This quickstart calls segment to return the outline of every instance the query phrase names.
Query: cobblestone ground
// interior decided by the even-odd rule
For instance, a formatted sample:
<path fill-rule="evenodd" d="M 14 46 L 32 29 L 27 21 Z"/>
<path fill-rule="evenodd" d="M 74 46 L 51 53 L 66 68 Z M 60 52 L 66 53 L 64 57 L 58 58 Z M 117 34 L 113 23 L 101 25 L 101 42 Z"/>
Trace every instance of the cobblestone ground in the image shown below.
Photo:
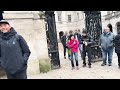
<path fill-rule="evenodd" d="M 60 69 L 52 70 L 46 73 L 42 73 L 35 75 L 28 76 L 28 79 L 120 79 L 120 69 L 118 69 L 118 66 L 116 54 L 115 52 L 113 56 L 113 61 L 112 66 L 107 66 L 109 65 L 103 66 L 101 66 L 102 61 L 97 62 L 93 63 L 92 64 L 92 68 L 88 68 L 88 66 L 84 68 L 82 66 L 82 61 L 79 57 L 79 70 L 76 69 L 72 70 L 71 69 L 71 64 L 69 60 L 68 59 L 64 59 L 63 56 L 63 49 L 61 44 L 59 44 L 59 49 L 60 57 L 61 67 Z M 1 79 L 5 79 L 7 77 L 3 76 L 5 77 L 1 77 Z"/>

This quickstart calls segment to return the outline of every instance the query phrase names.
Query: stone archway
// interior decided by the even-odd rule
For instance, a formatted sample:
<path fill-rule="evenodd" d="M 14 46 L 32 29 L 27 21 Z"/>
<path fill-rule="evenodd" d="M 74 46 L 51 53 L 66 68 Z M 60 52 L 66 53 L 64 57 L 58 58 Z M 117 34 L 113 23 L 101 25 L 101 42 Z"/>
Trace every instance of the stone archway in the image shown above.
<path fill-rule="evenodd" d="M 120 32 L 120 22 L 118 22 L 116 23 L 117 29 L 117 34 L 119 30 Z"/>

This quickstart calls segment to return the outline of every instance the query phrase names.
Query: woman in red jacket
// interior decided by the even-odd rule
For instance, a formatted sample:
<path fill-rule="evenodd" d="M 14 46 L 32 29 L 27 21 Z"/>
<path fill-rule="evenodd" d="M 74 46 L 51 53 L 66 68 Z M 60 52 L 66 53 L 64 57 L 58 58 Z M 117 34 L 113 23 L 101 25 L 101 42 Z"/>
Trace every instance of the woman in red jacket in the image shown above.
<path fill-rule="evenodd" d="M 73 55 L 75 58 L 77 71 L 79 69 L 78 64 L 78 41 L 74 39 L 74 35 L 70 35 L 69 38 L 68 42 L 67 43 L 68 48 L 70 48 L 71 52 L 71 59 L 72 71 L 75 67 L 74 66 Z"/>

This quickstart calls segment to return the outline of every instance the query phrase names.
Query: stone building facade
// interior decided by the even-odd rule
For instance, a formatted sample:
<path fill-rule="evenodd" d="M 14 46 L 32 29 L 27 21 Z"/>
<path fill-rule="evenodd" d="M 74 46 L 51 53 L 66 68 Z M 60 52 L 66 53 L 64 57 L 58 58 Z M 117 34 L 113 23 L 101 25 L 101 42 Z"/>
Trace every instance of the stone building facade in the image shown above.
<path fill-rule="evenodd" d="M 83 11 L 56 11 L 55 14 L 56 19 L 57 33 L 59 33 L 61 31 L 66 31 L 73 30 L 73 31 L 77 29 L 80 29 L 82 31 L 83 28 L 85 28 L 85 15 Z M 120 11 L 101 11 L 102 28 L 103 31 L 103 28 L 109 24 L 111 24 L 113 28 L 113 32 L 116 36 L 118 30 L 120 29 Z M 72 18 L 71 19 L 71 20 L 68 19 Z"/>
<path fill-rule="evenodd" d="M 9 21 L 12 27 L 14 27 L 18 33 L 24 37 L 27 42 L 29 46 L 31 51 L 31 55 L 29 59 L 28 66 L 28 73 L 29 75 L 32 74 L 40 73 L 41 71 L 40 65 L 41 61 L 42 63 L 50 65 L 50 61 L 48 57 L 48 52 L 46 36 L 45 25 L 44 19 L 41 19 L 39 15 L 40 12 L 41 14 L 41 11 L 4 11 L 3 16 L 3 18 Z M 85 15 L 83 11 L 55 11 L 56 29 L 57 29 L 58 39 L 59 37 L 59 32 L 62 31 L 67 31 L 79 29 L 82 31 L 83 28 L 85 28 Z M 110 23 L 113 27 L 113 33 L 116 34 L 117 34 L 117 31 L 120 30 L 120 12 L 118 11 L 101 11 L 102 19 L 102 29 L 107 25 Z"/>
<path fill-rule="evenodd" d="M 106 12 L 102 17 L 102 27 L 104 27 L 108 24 L 110 23 L 112 25 L 113 29 L 113 34 L 114 32 L 115 36 L 120 29 L 120 11 L 106 11 Z M 103 12 L 105 12 L 104 10 Z"/>

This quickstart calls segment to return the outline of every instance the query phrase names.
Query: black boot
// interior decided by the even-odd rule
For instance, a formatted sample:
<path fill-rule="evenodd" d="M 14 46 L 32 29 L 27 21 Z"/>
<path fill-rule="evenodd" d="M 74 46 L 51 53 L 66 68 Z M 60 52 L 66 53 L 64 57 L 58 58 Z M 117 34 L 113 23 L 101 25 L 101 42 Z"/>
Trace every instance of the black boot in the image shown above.
<path fill-rule="evenodd" d="M 117 67 L 120 69 L 120 66 Z"/>
<path fill-rule="evenodd" d="M 91 68 L 91 65 L 88 65 L 89 68 Z"/>
<path fill-rule="evenodd" d="M 83 64 L 83 67 L 86 67 L 86 64 Z"/>

